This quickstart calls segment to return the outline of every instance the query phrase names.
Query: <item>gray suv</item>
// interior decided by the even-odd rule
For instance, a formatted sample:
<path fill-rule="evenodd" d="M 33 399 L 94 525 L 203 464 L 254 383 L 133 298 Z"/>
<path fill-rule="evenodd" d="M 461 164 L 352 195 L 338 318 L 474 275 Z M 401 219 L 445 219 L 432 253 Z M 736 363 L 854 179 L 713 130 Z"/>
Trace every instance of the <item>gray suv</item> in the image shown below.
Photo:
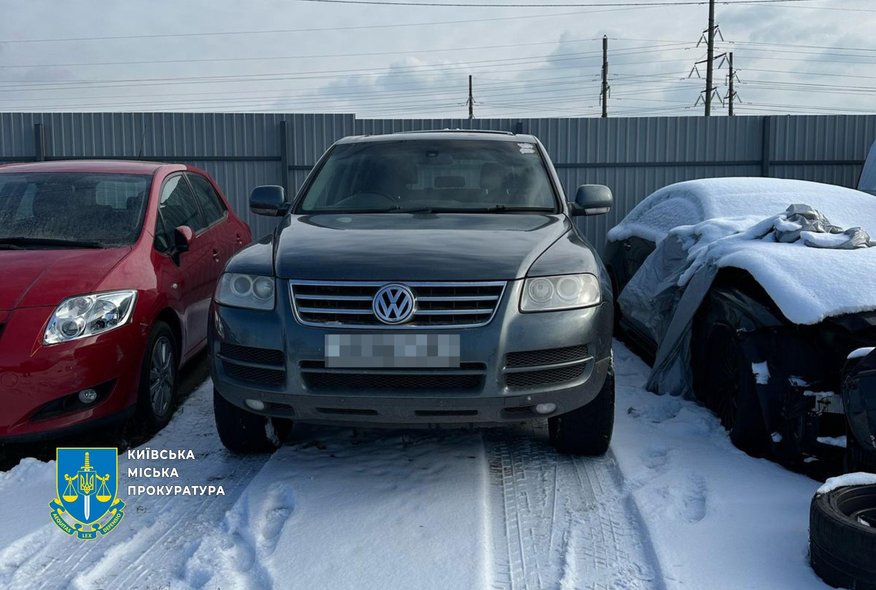
<path fill-rule="evenodd" d="M 599 456 L 608 449 L 613 428 L 614 378 L 611 353 L 613 298 L 610 283 L 597 253 L 576 228 L 571 217 L 606 213 L 612 205 L 611 191 L 600 185 L 579 186 L 574 202 L 567 202 L 554 167 L 541 143 L 533 136 L 494 132 L 441 131 L 343 138 L 323 155 L 290 204 L 279 186 L 258 186 L 249 199 L 253 213 L 284 217 L 274 232 L 236 254 L 228 263 L 215 291 L 209 345 L 216 425 L 223 444 L 235 453 L 269 451 L 277 446 L 293 421 L 382 426 L 500 424 L 547 418 L 551 443 L 561 452 Z"/>

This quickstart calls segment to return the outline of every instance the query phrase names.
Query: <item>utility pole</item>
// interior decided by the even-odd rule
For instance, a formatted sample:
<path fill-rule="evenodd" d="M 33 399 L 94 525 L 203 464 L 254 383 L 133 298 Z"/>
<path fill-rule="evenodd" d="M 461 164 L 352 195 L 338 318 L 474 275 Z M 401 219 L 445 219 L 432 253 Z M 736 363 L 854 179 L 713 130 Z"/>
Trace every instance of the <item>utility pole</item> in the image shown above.
<path fill-rule="evenodd" d="M 734 80 L 736 76 L 736 72 L 734 68 L 733 56 L 733 52 L 729 52 L 728 57 L 729 68 L 728 85 L 728 114 L 730 117 L 734 116 L 734 104 L 736 97 L 736 93 L 734 87 Z"/>
<path fill-rule="evenodd" d="M 700 94 L 694 106 L 698 106 L 701 100 L 704 105 L 704 115 L 707 117 L 711 115 L 713 97 L 724 103 L 722 97 L 717 93 L 717 89 L 714 84 L 714 78 L 715 60 L 722 59 L 720 67 L 726 59 L 727 53 L 715 54 L 715 46 L 716 38 L 724 39 L 719 27 L 715 21 L 715 0 L 709 0 L 709 18 L 708 27 L 703 33 L 697 44 L 698 48 L 704 41 L 707 46 L 707 57 L 694 63 L 693 67 L 687 78 L 691 78 L 695 73 L 698 78 L 702 78 L 699 68 L 701 64 L 706 64 L 706 87 Z"/>
<path fill-rule="evenodd" d="M 468 102 L 467 100 L 468 107 L 468 116 L 469 120 L 474 119 L 474 109 L 473 88 L 472 75 L 468 75 Z"/>
<path fill-rule="evenodd" d="M 707 36 L 707 64 L 706 85 L 704 105 L 705 112 L 704 113 L 707 118 L 711 113 L 711 105 L 713 89 L 713 69 L 715 34 L 715 0 L 709 0 L 709 16 Z"/>
<path fill-rule="evenodd" d="M 608 118 L 608 111 L 607 102 L 610 89 L 608 83 L 608 39 L 606 35 L 604 35 L 602 44 L 603 50 L 602 79 L 602 87 L 600 96 L 602 107 L 602 118 Z"/>

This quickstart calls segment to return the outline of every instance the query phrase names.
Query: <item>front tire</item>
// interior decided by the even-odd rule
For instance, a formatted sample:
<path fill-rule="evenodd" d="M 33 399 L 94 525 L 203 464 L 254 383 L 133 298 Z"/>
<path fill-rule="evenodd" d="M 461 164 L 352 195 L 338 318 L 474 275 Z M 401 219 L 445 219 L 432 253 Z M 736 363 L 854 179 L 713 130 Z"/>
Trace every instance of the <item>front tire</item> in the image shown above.
<path fill-rule="evenodd" d="M 151 329 L 142 364 L 137 406 L 137 426 L 146 433 L 154 433 L 166 426 L 173 414 L 176 402 L 177 376 L 179 365 L 179 355 L 175 337 L 169 326 L 165 322 L 157 321 Z"/>
<path fill-rule="evenodd" d="M 214 388 L 213 396 L 215 421 L 220 440 L 230 452 L 242 454 L 249 454 L 273 452 L 282 445 L 282 440 L 288 433 L 292 425 L 292 421 L 287 419 L 269 418 L 246 411 L 229 402 Z"/>
<path fill-rule="evenodd" d="M 615 381 L 613 362 L 609 367 L 602 388 L 595 398 L 587 405 L 562 415 L 549 418 L 548 421 L 550 442 L 559 453 L 589 456 L 600 456 L 606 453 L 610 445 L 613 431 L 615 402 Z"/>
<path fill-rule="evenodd" d="M 769 442 L 751 366 L 738 341 L 735 328 L 723 319 L 711 314 L 704 314 L 693 334 L 692 359 L 694 382 L 694 391 L 698 400 L 717 415 L 728 432 L 733 445 L 751 455 L 761 457 L 768 455 Z"/>

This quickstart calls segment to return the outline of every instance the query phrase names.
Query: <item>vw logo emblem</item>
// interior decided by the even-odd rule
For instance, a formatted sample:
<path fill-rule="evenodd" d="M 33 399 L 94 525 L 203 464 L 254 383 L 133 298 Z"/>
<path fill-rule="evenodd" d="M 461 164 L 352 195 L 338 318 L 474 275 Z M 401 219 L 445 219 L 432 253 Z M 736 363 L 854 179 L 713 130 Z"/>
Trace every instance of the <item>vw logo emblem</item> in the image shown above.
<path fill-rule="evenodd" d="M 373 299 L 372 308 L 374 314 L 380 321 L 386 324 L 400 324 L 406 322 L 413 316 L 415 308 L 415 297 L 408 287 L 398 284 L 388 284 L 378 290 Z"/>

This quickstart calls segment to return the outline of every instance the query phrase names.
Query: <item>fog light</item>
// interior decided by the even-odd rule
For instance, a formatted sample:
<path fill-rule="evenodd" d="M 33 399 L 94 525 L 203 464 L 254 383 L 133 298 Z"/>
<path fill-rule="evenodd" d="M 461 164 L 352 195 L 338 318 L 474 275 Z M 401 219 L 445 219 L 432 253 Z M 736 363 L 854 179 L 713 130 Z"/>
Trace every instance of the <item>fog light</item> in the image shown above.
<path fill-rule="evenodd" d="M 94 389 L 83 389 L 78 394 L 78 398 L 81 403 L 86 404 L 92 404 L 97 400 L 98 396 L 98 392 Z"/>
<path fill-rule="evenodd" d="M 262 411 L 265 409 L 265 405 L 263 401 L 252 399 L 247 399 L 245 402 L 248 407 L 254 410 L 258 411 Z"/>
<path fill-rule="evenodd" d="M 540 403 L 535 406 L 535 412 L 539 414 L 548 414 L 554 412 L 557 408 L 556 404 L 552 403 Z"/>

